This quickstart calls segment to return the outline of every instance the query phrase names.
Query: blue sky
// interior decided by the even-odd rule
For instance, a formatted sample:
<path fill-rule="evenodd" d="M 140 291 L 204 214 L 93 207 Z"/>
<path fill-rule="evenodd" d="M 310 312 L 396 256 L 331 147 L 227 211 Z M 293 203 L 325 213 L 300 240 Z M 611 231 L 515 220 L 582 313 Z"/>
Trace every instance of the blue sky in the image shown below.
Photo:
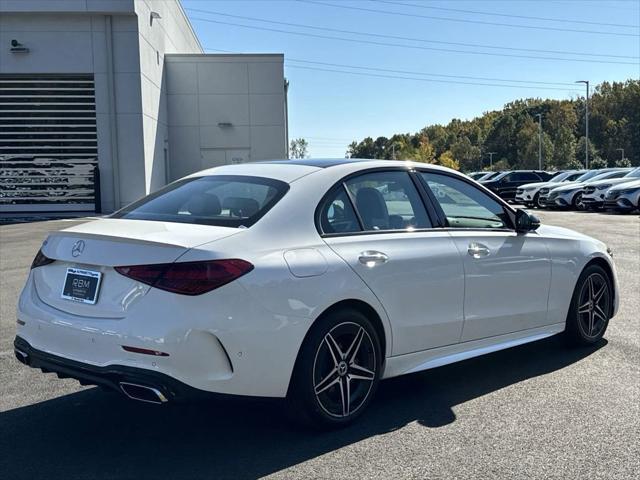
<path fill-rule="evenodd" d="M 290 138 L 304 137 L 309 141 L 311 157 L 342 157 L 350 141 L 403 132 L 414 132 L 429 124 L 448 123 L 452 118 L 469 119 L 502 106 L 513 99 L 537 97 L 562 99 L 584 95 L 584 86 L 573 85 L 574 80 L 588 79 L 594 85 L 604 81 L 618 81 L 640 77 L 640 0 L 484 0 L 183 0 L 183 4 L 204 47 L 208 52 L 285 53 L 285 76 L 290 81 L 289 100 Z"/>

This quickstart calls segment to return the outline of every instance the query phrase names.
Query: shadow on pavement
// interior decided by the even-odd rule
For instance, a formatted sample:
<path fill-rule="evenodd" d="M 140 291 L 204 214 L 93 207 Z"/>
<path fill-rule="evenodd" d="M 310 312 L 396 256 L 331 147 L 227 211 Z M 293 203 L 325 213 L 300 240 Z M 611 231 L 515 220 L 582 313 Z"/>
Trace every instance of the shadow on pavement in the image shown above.
<path fill-rule="evenodd" d="M 124 400 L 118 394 L 105 393 L 96 388 L 0 413 L 0 470 L 5 479 L 24 478 L 70 479 L 75 478 L 210 478 L 257 478 L 286 468 L 373 436 L 395 430 L 415 421 L 426 428 L 437 428 L 455 421 L 454 406 L 522 381 L 563 368 L 588 356 L 607 344 L 604 339 L 597 347 L 582 349 L 567 349 L 558 337 L 549 339 L 436 369 L 383 382 L 368 412 L 353 426 L 334 432 L 319 432 L 300 429 L 285 421 L 283 402 L 251 400 L 222 400 L 184 405 L 156 406 Z"/>

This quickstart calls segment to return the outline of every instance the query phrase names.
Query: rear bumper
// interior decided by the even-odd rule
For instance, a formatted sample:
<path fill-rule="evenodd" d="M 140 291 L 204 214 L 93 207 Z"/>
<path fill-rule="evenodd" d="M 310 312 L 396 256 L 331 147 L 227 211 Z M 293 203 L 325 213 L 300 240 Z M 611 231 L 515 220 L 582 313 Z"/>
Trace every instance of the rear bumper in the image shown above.
<path fill-rule="evenodd" d="M 194 389 L 212 393 L 262 397 L 285 397 L 299 348 L 311 322 L 308 318 L 277 315 L 264 308 L 238 283 L 231 283 L 209 294 L 193 297 L 179 296 L 151 288 L 145 295 L 144 302 L 129 310 L 126 318 L 92 318 L 71 314 L 52 307 L 41 300 L 30 276 L 18 302 L 17 317 L 18 321 L 17 336 L 26 342 L 31 348 L 74 365 L 86 365 L 89 377 L 83 377 L 89 382 L 113 387 L 112 377 L 121 378 L 123 372 L 145 372 L 162 375 Z M 107 373 L 106 381 L 102 375 L 94 376 L 92 372 Z M 76 370 L 67 376 L 79 377 Z M 131 347 L 148 352 L 131 351 Z M 165 380 L 162 385 L 175 385 Z M 130 382 L 145 385 L 149 382 Z"/>
<path fill-rule="evenodd" d="M 124 393 L 121 387 L 121 383 L 125 383 L 143 386 L 158 390 L 167 401 L 183 401 L 189 399 L 193 399 L 213 394 L 193 388 L 165 374 L 145 369 L 119 365 L 111 365 L 102 367 L 75 361 L 41 351 L 34 348 L 24 339 L 18 336 L 14 339 L 14 352 L 17 359 L 22 363 L 30 367 L 39 369 L 46 373 L 56 373 L 59 378 L 72 378 L 77 380 L 83 385 L 96 385 Z M 159 400 L 153 403 L 164 403 Z"/>

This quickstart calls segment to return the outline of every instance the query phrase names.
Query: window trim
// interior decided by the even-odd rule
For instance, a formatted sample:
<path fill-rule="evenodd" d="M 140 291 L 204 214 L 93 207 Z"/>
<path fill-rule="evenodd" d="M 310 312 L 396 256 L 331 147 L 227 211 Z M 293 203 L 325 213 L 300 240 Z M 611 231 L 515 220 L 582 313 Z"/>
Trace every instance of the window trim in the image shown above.
<path fill-rule="evenodd" d="M 321 238 L 330 238 L 363 235 L 370 235 L 406 233 L 415 233 L 428 231 L 432 231 L 437 228 L 440 220 L 435 215 L 436 211 L 433 205 L 427 206 L 429 201 L 428 197 L 416 183 L 417 179 L 414 178 L 413 173 L 415 169 L 401 166 L 397 167 L 375 167 L 356 171 L 349 174 L 342 178 L 330 187 L 315 208 L 314 221 L 317 231 Z M 346 186 L 346 182 L 355 177 L 371 173 L 379 173 L 381 172 L 402 172 L 407 174 L 417 192 L 429 220 L 432 226 L 428 227 L 410 230 L 402 229 L 378 230 L 365 230 L 363 224 L 359 211 L 356 207 L 350 191 Z M 360 231 L 348 232 L 326 233 L 322 230 L 320 217 L 322 213 L 322 207 L 325 203 L 330 195 L 334 194 L 340 188 L 344 189 L 358 220 Z"/>
<path fill-rule="evenodd" d="M 515 227 L 516 210 L 491 190 L 461 174 L 432 168 L 413 165 L 409 167 L 402 166 L 394 167 L 374 167 L 350 173 L 332 185 L 323 196 L 317 205 L 314 214 L 314 221 L 317 231 L 321 238 L 334 238 L 367 235 L 394 234 L 401 233 L 407 234 L 431 232 L 452 231 L 460 232 L 469 231 L 518 233 Z M 351 178 L 369 172 L 400 171 L 406 172 L 413 181 L 417 189 L 432 225 L 431 227 L 411 230 L 363 230 L 360 222 L 361 231 L 351 232 L 323 233 L 320 221 L 321 207 L 329 196 L 338 188 L 345 188 L 344 183 Z M 461 228 L 451 227 L 446 224 L 446 219 L 444 212 L 435 198 L 435 196 L 420 173 L 438 174 L 451 177 L 467 183 L 472 187 L 487 195 L 502 206 L 509 219 L 511 227 L 495 229 L 481 228 Z M 359 213 L 355 207 L 347 188 L 348 199 L 360 223 Z"/>
<path fill-rule="evenodd" d="M 435 207 L 439 214 L 440 220 L 440 228 L 445 230 L 458 231 L 489 231 L 494 232 L 507 231 L 511 232 L 518 231 L 515 227 L 515 217 L 516 213 L 514 209 L 500 197 L 485 187 L 464 176 L 455 174 L 445 171 L 438 171 L 430 169 L 418 168 L 416 170 L 419 181 L 424 184 L 424 187 L 430 194 L 433 199 Z M 420 173 L 426 173 L 447 176 L 466 183 L 471 187 L 487 195 L 501 205 L 506 214 L 510 224 L 507 228 L 492 228 L 470 227 L 459 228 L 448 225 L 444 211 L 435 197 L 435 195 L 424 178 Z"/>

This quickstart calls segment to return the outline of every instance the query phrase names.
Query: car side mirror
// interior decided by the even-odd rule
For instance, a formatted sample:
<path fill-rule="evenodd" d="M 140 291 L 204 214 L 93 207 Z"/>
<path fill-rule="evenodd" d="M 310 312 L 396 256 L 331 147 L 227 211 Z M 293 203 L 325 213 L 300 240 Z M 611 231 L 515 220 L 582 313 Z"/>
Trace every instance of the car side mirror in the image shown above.
<path fill-rule="evenodd" d="M 521 232 L 525 232 L 534 231 L 540 226 L 540 221 L 538 217 L 522 209 L 518 209 L 516 212 L 516 227 L 517 231 Z"/>

